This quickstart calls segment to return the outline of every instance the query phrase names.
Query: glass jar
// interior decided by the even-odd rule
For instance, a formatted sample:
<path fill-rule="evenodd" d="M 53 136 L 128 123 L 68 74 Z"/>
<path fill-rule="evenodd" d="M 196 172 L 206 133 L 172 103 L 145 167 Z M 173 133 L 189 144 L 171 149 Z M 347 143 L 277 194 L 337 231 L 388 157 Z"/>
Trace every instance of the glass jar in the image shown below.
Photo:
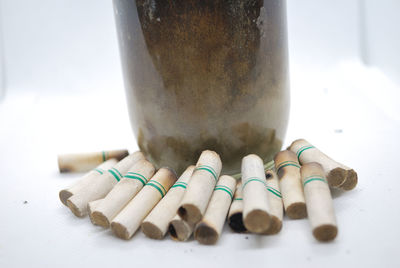
<path fill-rule="evenodd" d="M 263 1 L 205 0 L 114 0 L 115 15 L 128 105 L 132 127 L 141 151 L 157 166 L 168 166 L 174 168 L 178 173 L 191 164 L 195 164 L 201 152 L 206 149 L 214 150 L 220 154 L 223 164 L 223 174 L 233 174 L 239 172 L 242 157 L 250 153 L 255 153 L 266 161 L 270 161 L 276 152 L 280 150 L 287 126 L 289 107 L 289 95 L 286 14 L 285 1 L 267 0 Z"/>

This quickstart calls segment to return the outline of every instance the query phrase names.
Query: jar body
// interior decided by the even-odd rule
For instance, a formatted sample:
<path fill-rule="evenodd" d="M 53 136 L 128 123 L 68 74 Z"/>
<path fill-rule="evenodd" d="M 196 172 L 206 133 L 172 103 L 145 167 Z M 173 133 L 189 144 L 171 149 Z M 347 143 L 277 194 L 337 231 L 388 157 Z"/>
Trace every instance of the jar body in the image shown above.
<path fill-rule="evenodd" d="M 289 107 L 289 92 L 285 1 L 267 0 L 263 1 L 171 0 L 114 0 L 114 6 L 123 72 L 131 124 L 140 148 L 149 159 L 158 166 L 168 166 L 180 172 L 190 164 L 195 164 L 202 150 L 209 149 L 219 153 L 223 163 L 223 173 L 232 174 L 239 172 L 242 157 L 251 153 L 257 154 L 265 161 L 271 160 L 276 152 L 280 150 L 287 126 Z"/>

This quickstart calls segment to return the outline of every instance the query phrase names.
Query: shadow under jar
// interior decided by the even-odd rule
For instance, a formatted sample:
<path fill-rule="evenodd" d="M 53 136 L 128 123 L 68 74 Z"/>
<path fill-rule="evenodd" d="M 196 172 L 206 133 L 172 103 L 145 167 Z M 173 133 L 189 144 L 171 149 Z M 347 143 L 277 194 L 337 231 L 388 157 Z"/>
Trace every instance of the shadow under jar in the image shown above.
<path fill-rule="evenodd" d="M 280 150 L 287 126 L 289 107 L 289 92 L 285 1 L 269 0 L 263 1 L 213 0 L 114 0 L 115 15 L 129 112 L 132 126 L 141 150 L 157 167 L 166 166 L 172 167 L 179 173 L 189 165 L 195 163 L 201 152 L 206 149 L 214 150 L 220 154 L 223 162 L 223 174 L 234 174 L 239 172 L 242 157 L 250 153 L 258 154 L 265 162 L 273 159 L 274 154 Z"/>

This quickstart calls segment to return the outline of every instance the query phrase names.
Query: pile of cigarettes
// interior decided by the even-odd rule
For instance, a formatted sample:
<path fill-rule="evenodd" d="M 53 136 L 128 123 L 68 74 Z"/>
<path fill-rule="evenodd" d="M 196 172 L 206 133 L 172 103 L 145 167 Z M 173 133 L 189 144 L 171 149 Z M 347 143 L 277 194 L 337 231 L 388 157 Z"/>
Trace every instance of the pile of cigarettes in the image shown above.
<path fill-rule="evenodd" d="M 334 239 L 338 232 L 331 194 L 330 187 L 351 190 L 357 185 L 357 174 L 354 170 L 335 161 L 302 138 L 293 142 L 287 149 L 276 154 L 273 168 L 265 170 L 262 159 L 253 153 L 242 158 L 240 182 L 228 175 L 220 175 L 222 167 L 220 156 L 214 151 L 206 150 L 202 152 L 195 166 L 189 166 L 178 179 L 173 169 L 164 167 L 157 170 L 144 156 L 140 151 L 130 154 L 125 150 L 110 151 L 97 153 L 59 156 L 59 167 L 61 172 L 80 171 L 96 166 L 71 187 L 60 191 L 59 196 L 62 203 L 68 207 L 78 217 L 89 216 L 92 223 L 112 230 L 117 237 L 129 240 L 139 228 L 148 238 L 162 239 L 168 232 L 173 240 L 186 241 L 193 235 L 200 244 L 215 244 L 219 238 L 226 220 L 234 232 L 248 232 L 260 234 L 275 234 L 281 231 L 284 211 L 290 219 L 308 218 L 315 238 L 320 241 L 329 241 Z"/>

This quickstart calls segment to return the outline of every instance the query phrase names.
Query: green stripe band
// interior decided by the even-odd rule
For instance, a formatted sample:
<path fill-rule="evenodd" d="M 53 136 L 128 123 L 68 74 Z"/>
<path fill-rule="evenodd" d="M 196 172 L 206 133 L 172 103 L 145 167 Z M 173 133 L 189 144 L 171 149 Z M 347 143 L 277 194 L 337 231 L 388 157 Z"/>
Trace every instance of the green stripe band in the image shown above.
<path fill-rule="evenodd" d="M 281 163 L 280 163 L 278 167 L 276 167 L 277 173 L 283 168 L 287 166 L 292 166 L 300 168 L 300 166 L 297 162 L 293 161 L 285 161 Z"/>
<path fill-rule="evenodd" d="M 102 159 L 104 163 L 106 160 L 106 155 L 105 151 L 102 151 Z"/>
<path fill-rule="evenodd" d="M 220 190 L 224 191 L 229 194 L 230 197 L 233 198 L 233 196 L 231 192 L 225 188 L 219 187 L 217 187 L 213 190 L 215 191 Z"/>
<path fill-rule="evenodd" d="M 161 195 L 162 199 L 164 197 L 164 193 L 163 192 L 157 185 L 152 183 L 154 181 L 151 181 L 145 185 L 147 186 L 151 186 L 157 190 L 158 190 Z"/>
<path fill-rule="evenodd" d="M 120 177 L 118 177 L 118 176 L 113 170 L 109 169 L 108 172 L 110 172 L 115 178 L 118 182 L 120 181 Z"/>
<path fill-rule="evenodd" d="M 185 189 L 186 189 L 186 185 L 180 184 L 176 184 L 171 187 L 172 188 L 181 187 Z"/>
<path fill-rule="evenodd" d="M 324 178 L 320 176 L 309 176 L 311 177 L 307 177 L 304 182 L 303 185 L 303 187 L 308 183 L 312 181 L 321 181 L 327 183 L 325 178 Z"/>
<path fill-rule="evenodd" d="M 244 199 L 242 198 L 235 198 L 234 200 L 242 201 Z"/>
<path fill-rule="evenodd" d="M 302 147 L 297 151 L 296 155 L 297 154 L 298 161 L 300 162 L 300 157 L 302 153 L 306 150 L 310 149 L 315 148 L 315 147 L 311 145 L 307 145 Z"/>
<path fill-rule="evenodd" d="M 99 168 L 95 168 L 94 171 L 96 171 L 101 174 L 103 174 L 104 170 Z"/>
<path fill-rule="evenodd" d="M 194 170 L 196 171 L 197 170 L 203 170 L 207 171 L 212 174 L 213 178 L 214 176 L 215 181 L 217 181 L 217 177 L 216 173 L 212 167 L 204 165 L 202 165 L 198 167 Z"/>
<path fill-rule="evenodd" d="M 165 195 L 166 191 L 167 192 L 163 185 L 157 181 L 155 180 L 150 181 L 153 183 L 155 183 L 161 187 L 163 190 Z"/>
<path fill-rule="evenodd" d="M 120 178 L 124 177 L 123 176 L 117 169 L 113 167 L 114 168 L 110 168 L 113 170 L 117 173 L 118 173 Z"/>
<path fill-rule="evenodd" d="M 260 182 L 266 186 L 266 185 L 265 181 L 264 181 L 259 178 L 255 177 L 251 177 L 251 179 L 250 177 L 242 187 L 243 190 L 245 187 L 249 182 L 256 181 Z"/>
<path fill-rule="evenodd" d="M 224 188 L 230 192 L 233 197 L 233 191 L 228 187 L 224 185 L 216 185 L 215 188 Z"/>
<path fill-rule="evenodd" d="M 143 185 L 143 187 L 146 183 L 146 181 L 144 181 L 141 177 L 133 175 L 125 175 L 124 178 L 135 179 L 140 181 Z"/>
<path fill-rule="evenodd" d="M 282 198 L 282 196 L 280 192 L 280 191 L 277 190 L 269 186 L 267 186 L 267 190 L 280 198 Z"/>
<path fill-rule="evenodd" d="M 147 178 L 144 176 L 138 173 L 134 172 L 129 172 L 125 174 L 128 175 L 132 175 L 141 177 L 146 183 L 148 182 Z"/>

